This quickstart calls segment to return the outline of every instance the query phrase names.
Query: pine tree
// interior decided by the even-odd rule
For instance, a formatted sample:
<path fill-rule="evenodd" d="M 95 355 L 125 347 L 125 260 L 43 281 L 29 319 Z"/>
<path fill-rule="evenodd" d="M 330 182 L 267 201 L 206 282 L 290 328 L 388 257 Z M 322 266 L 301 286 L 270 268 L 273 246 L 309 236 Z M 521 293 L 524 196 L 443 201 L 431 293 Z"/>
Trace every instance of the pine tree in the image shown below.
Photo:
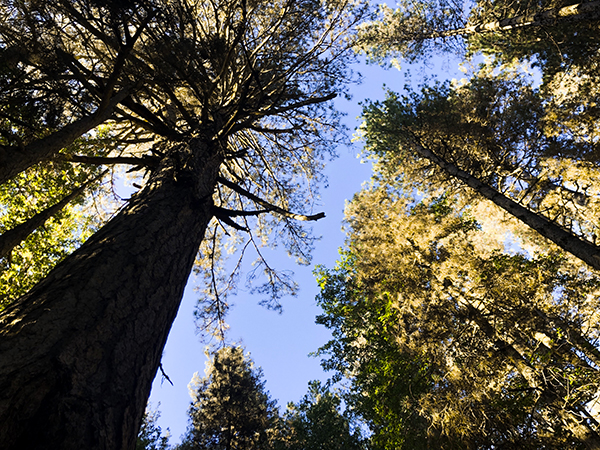
<path fill-rule="evenodd" d="M 205 377 L 201 378 L 196 373 L 189 386 L 193 399 L 189 412 L 191 424 L 178 449 L 185 450 L 197 450 L 212 449 L 235 450 L 266 449 L 270 448 L 278 416 L 276 403 L 270 399 L 263 380 L 262 369 L 254 367 L 254 363 L 241 347 L 223 347 L 214 353 L 205 370 Z"/>
<path fill-rule="evenodd" d="M 597 60 L 598 46 L 597 34 L 600 17 L 600 4 L 596 1 L 579 2 L 551 1 L 532 2 L 526 1 L 507 2 L 503 0 L 473 2 L 468 8 L 463 3 L 444 0 L 438 0 L 431 2 L 398 2 L 395 10 L 383 4 L 378 19 L 362 25 L 359 49 L 373 59 L 381 61 L 391 56 L 398 56 L 402 59 L 412 61 L 424 59 L 434 53 L 452 52 L 464 56 L 482 52 L 506 63 L 516 60 L 532 60 L 549 78 L 559 71 L 569 70 L 574 66 L 584 67 Z"/>
<path fill-rule="evenodd" d="M 365 442 L 361 436 L 360 430 L 353 426 L 353 422 L 346 412 L 341 411 L 342 398 L 337 394 L 332 392 L 316 380 L 309 383 L 308 392 L 297 404 L 290 403 L 281 421 L 274 450 L 357 450 L 364 449 Z"/>
<path fill-rule="evenodd" d="M 528 258 L 502 252 L 502 228 L 479 231 L 475 206 L 468 208 L 459 199 L 446 196 L 420 203 L 413 201 L 410 187 L 399 181 L 360 192 L 347 210 L 349 238 L 346 257 L 335 271 L 321 271 L 322 292 L 319 301 L 326 312 L 317 320 L 333 330 L 334 339 L 319 351 L 330 356 L 323 365 L 351 379 L 350 399 L 372 427 L 374 448 L 547 448 L 599 448 L 598 424 L 586 405 L 597 395 L 598 373 L 593 347 L 599 323 L 592 310 L 599 280 L 555 254 Z M 577 344 L 575 339 L 564 339 L 569 333 L 584 338 Z"/>
<path fill-rule="evenodd" d="M 595 162 L 593 136 L 584 137 L 565 126 L 561 133 L 546 133 L 550 113 L 541 94 L 512 72 L 489 74 L 485 71 L 465 85 L 452 87 L 448 85 L 424 88 L 421 92 L 402 96 L 391 92 L 383 103 L 370 103 L 365 108 L 362 129 L 368 151 L 387 159 L 390 166 L 406 172 L 414 186 L 433 185 L 440 189 L 459 189 L 467 185 L 479 196 L 490 200 L 566 251 L 571 253 L 596 269 L 600 269 L 600 251 L 596 245 L 599 188 L 594 181 L 598 169 Z"/>
<path fill-rule="evenodd" d="M 305 194 L 319 179 L 321 163 L 337 139 L 336 116 L 324 105 L 341 91 L 347 76 L 351 28 L 362 15 L 362 8 L 346 2 L 284 1 L 269 4 L 242 0 L 205 3 L 185 0 L 130 1 L 118 9 L 115 2 L 78 0 L 54 2 L 17 2 L 7 5 L 3 27 L 17 36 L 25 34 L 39 17 L 43 33 L 32 32 L 36 58 L 17 63 L 17 78 L 32 73 L 31 92 L 27 83 L 14 85 L 14 92 L 27 98 L 40 91 L 32 105 L 47 108 L 24 115 L 30 123 L 43 116 L 30 141 L 45 147 L 43 139 L 69 129 L 70 108 L 82 119 L 94 117 L 95 106 L 108 106 L 115 152 L 105 155 L 68 155 L 68 160 L 92 165 L 127 164 L 146 173 L 141 190 L 131 197 L 118 214 L 28 292 L 8 306 L 0 315 L 0 446 L 4 448 L 132 448 L 166 339 L 199 248 L 210 221 L 244 231 L 261 228 L 290 236 L 289 251 L 305 261 L 311 242 L 294 220 L 316 220 L 324 215 L 311 213 L 310 195 Z M 52 128 L 46 110 L 52 106 L 49 98 L 62 99 L 62 88 L 71 89 L 69 105 Z M 52 70 L 58 71 L 57 86 L 37 90 Z M 52 152 L 68 144 L 84 127 L 63 140 L 61 136 Z M 281 280 L 270 277 L 275 296 L 282 287 Z M 3 145 L 16 146 L 20 137 L 7 136 Z M 49 157 L 26 151 L 36 162 Z M 45 44 L 58 50 L 46 56 Z M 11 112 L 11 124 L 19 113 Z M 272 212 L 276 218 L 260 217 Z M 32 63 L 40 72 L 29 70 Z"/>
<path fill-rule="evenodd" d="M 164 435 L 161 428 L 157 423 L 160 416 L 158 409 L 154 410 L 147 406 L 137 440 L 135 450 L 170 450 L 171 447 L 168 445 L 169 433 L 169 429 Z"/>

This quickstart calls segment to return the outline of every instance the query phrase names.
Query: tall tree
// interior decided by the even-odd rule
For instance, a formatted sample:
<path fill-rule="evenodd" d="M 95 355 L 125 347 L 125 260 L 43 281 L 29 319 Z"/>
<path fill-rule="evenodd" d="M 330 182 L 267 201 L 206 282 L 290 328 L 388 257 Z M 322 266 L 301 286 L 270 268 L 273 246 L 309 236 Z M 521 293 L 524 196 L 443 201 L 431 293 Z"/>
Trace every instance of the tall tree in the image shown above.
<path fill-rule="evenodd" d="M 423 182 L 446 187 L 462 183 L 472 188 L 480 195 L 492 201 L 542 235 L 596 269 L 600 269 L 600 250 L 596 245 L 599 188 L 593 181 L 598 170 L 592 136 L 583 136 L 566 126 L 558 133 L 546 133 L 550 113 L 539 93 L 525 82 L 509 74 L 484 74 L 461 86 L 441 86 L 423 89 L 421 93 L 400 96 L 391 92 L 383 103 L 371 103 L 364 108 L 365 122 L 362 127 L 368 150 L 408 169 L 416 186 Z"/>
<path fill-rule="evenodd" d="M 599 323 L 587 313 L 598 286 L 598 278 L 583 273 L 555 255 L 529 259 L 492 249 L 503 241 L 501 235 L 480 230 L 467 209 L 457 208 L 447 196 L 416 206 L 413 197 L 388 184 L 358 194 L 347 211 L 349 226 L 348 255 L 336 271 L 322 271 L 320 303 L 326 312 L 318 320 L 332 329 L 335 338 L 320 351 L 331 356 L 324 366 L 352 379 L 351 400 L 373 427 L 375 445 L 384 448 L 495 448 L 505 446 L 512 448 L 599 448 L 598 425 L 586 406 L 596 395 L 599 374 L 593 353 L 583 353 L 573 339 L 568 341 L 551 316 L 579 336 L 584 328 L 588 344 L 595 342 Z"/>
<path fill-rule="evenodd" d="M 266 449 L 270 448 L 278 418 L 278 413 L 275 402 L 270 399 L 262 378 L 262 369 L 254 367 L 253 362 L 241 347 L 223 347 L 214 353 L 205 370 L 205 377 L 201 378 L 196 373 L 190 385 L 193 400 L 189 410 L 190 426 L 181 444 L 178 448 L 182 450 L 197 450 L 212 449 L 235 450 Z"/>
<path fill-rule="evenodd" d="M 125 6 L 98 7 L 103 3 L 91 1 L 63 2 L 45 2 L 41 1 L 19 2 L 8 1 L 0 5 L 0 50 L 3 56 L 0 68 L 0 96 L 2 100 L 0 131 L 0 182 L 5 182 L 36 163 L 48 160 L 81 136 L 108 120 L 115 114 L 118 104 L 126 99 L 140 82 L 132 72 L 130 57 L 134 46 L 155 12 L 151 2 L 141 1 Z"/>
<path fill-rule="evenodd" d="M 595 1 L 578 2 L 549 0 L 540 2 L 495 0 L 491 1 L 476 1 L 466 5 L 462 2 L 450 0 L 437 0 L 433 2 L 400 1 L 395 10 L 385 5 L 381 6 L 378 20 L 366 23 L 362 28 L 359 49 L 374 59 L 380 61 L 394 54 L 410 61 L 418 60 L 434 52 L 454 52 L 472 54 L 479 51 L 494 55 L 502 61 L 533 59 L 535 64 L 541 67 L 546 75 L 550 76 L 573 65 L 586 66 L 591 58 L 596 60 L 598 49 L 597 31 L 600 18 L 600 4 Z"/>
<path fill-rule="evenodd" d="M 139 147 L 131 157 L 86 159 L 86 163 L 131 163 L 148 171 L 144 186 L 115 217 L 26 294 L 2 311 L 0 338 L 0 447 L 5 448 L 132 448 L 171 323 L 175 317 L 189 273 L 209 222 L 216 216 L 230 227 L 246 230 L 257 221 L 279 233 L 290 232 L 290 253 L 302 256 L 304 231 L 291 220 L 315 220 L 323 215 L 308 216 L 290 211 L 308 211 L 312 196 L 304 194 L 319 177 L 320 162 L 335 139 L 335 116 L 322 104 L 334 98 L 347 78 L 345 62 L 350 58 L 351 28 L 361 16 L 362 7 L 343 1 L 321 2 L 316 1 L 261 3 L 242 0 L 207 2 L 165 0 L 154 3 L 156 10 L 135 40 L 130 67 L 144 85 L 119 106 L 114 119 L 122 143 L 151 139 L 154 144 Z M 121 40 L 108 38 L 101 32 L 106 3 L 80 1 L 59 3 L 116 57 L 122 41 L 130 42 L 132 28 L 119 28 Z M 76 74 L 84 80 L 94 75 L 84 64 Z M 282 220 L 255 218 L 270 211 Z"/>

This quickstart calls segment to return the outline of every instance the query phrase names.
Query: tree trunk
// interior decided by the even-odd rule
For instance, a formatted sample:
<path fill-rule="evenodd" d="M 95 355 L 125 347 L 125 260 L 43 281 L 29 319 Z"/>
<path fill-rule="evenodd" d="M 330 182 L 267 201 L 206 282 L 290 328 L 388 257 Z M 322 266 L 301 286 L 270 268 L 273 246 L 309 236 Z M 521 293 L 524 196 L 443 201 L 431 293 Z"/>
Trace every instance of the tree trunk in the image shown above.
<path fill-rule="evenodd" d="M 492 324 L 485 318 L 479 309 L 463 298 L 461 302 L 467 311 L 469 316 L 495 346 L 496 350 L 502 357 L 511 362 L 513 366 L 522 376 L 529 386 L 537 391 L 541 398 L 557 416 L 565 427 L 572 433 L 574 437 L 585 445 L 589 450 L 600 450 L 600 435 L 585 423 L 581 422 L 577 414 L 566 406 L 565 402 L 566 392 L 555 392 L 555 387 L 548 384 L 542 374 L 527 361 L 516 345 L 499 336 Z"/>
<path fill-rule="evenodd" d="M 129 95 L 131 88 L 125 88 L 106 103 L 97 109 L 93 114 L 81 118 L 44 138 L 38 139 L 21 148 L 12 146 L 0 146 L 0 184 L 4 183 L 30 167 L 40 162 L 48 160 L 62 149 L 73 143 L 79 137 L 108 120 L 115 110 L 116 106 Z"/>
<path fill-rule="evenodd" d="M 600 270 L 600 247 L 585 241 L 564 230 L 548 219 L 533 212 L 512 200 L 472 175 L 437 155 L 429 149 L 413 141 L 414 150 L 422 157 L 436 164 L 450 175 L 462 181 L 486 198 L 560 247 L 588 264 L 596 270 Z"/>
<path fill-rule="evenodd" d="M 553 341 L 560 345 L 561 340 L 566 340 L 566 345 L 575 347 L 586 358 L 600 368 L 600 351 L 567 320 L 564 320 L 558 317 L 551 317 L 540 310 L 536 310 L 536 314 L 542 319 L 539 323 L 540 328 L 546 330 L 548 334 L 551 334 Z M 563 339 L 555 330 L 560 330 L 565 337 Z"/>
<path fill-rule="evenodd" d="M 14 248 L 24 240 L 39 227 L 46 223 L 46 221 L 58 213 L 73 200 L 83 193 L 84 190 L 88 187 L 91 182 L 95 181 L 101 177 L 97 177 L 88 181 L 65 197 L 53 205 L 38 213 L 24 222 L 7 231 L 0 235 L 0 258 L 9 257 Z"/>
<path fill-rule="evenodd" d="M 196 140 L 173 146 L 141 192 L 133 196 L 126 208 L 60 264 L 40 283 L 0 314 L 0 446 L 3 450 L 38 449 L 86 450 L 97 449 L 132 449 L 169 330 L 176 315 L 188 277 L 207 225 L 212 216 L 212 196 L 222 158 L 215 144 Z"/>
<path fill-rule="evenodd" d="M 532 14 L 526 14 L 494 21 L 468 26 L 464 28 L 441 31 L 436 31 L 429 33 L 424 33 L 414 37 L 415 40 L 421 40 L 452 37 L 453 36 L 467 36 L 481 33 L 502 32 L 510 31 L 527 27 L 532 27 L 551 26 L 568 22 L 589 21 L 598 20 L 600 16 L 600 1 L 593 1 L 551 9 Z"/>

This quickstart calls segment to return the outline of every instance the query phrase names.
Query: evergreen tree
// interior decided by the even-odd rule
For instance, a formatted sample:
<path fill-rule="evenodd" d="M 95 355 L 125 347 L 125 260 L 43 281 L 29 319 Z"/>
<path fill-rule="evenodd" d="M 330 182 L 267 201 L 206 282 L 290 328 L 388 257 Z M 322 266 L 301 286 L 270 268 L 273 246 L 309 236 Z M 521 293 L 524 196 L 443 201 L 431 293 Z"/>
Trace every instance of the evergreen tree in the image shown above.
<path fill-rule="evenodd" d="M 14 95 L 2 143 L 10 161 L 7 178 L 48 157 L 27 146 L 31 144 L 55 153 L 92 127 L 87 121 L 111 117 L 111 153 L 59 157 L 78 164 L 99 165 L 127 164 L 145 173 L 141 189 L 128 200 L 121 211 L 27 293 L 9 305 L 0 315 L 0 446 L 4 448 L 132 448 L 166 339 L 199 248 L 212 219 L 208 260 L 213 261 L 220 248 L 213 238 L 222 225 L 241 231 L 286 236 L 290 253 L 305 262 L 312 242 L 295 220 L 316 220 L 324 215 L 311 213 L 312 188 L 319 179 L 322 162 L 337 140 L 336 115 L 325 104 L 343 90 L 353 25 L 360 19 L 363 8 L 344 1 L 282 2 L 161 0 L 123 3 L 79 0 L 54 2 L 9 2 L 3 5 L 3 37 L 19 56 L 9 70 L 3 97 Z M 290 285 L 264 266 L 274 302 Z M 31 35 L 31 57 L 22 56 L 21 36 Z M 217 315 L 223 306 L 217 295 L 207 309 Z M 62 98 L 68 99 L 64 110 L 49 114 Z M 18 104 L 30 106 L 33 110 L 18 110 Z M 31 103 L 19 103 L 21 98 L 32 98 Z M 21 153 L 28 157 L 21 165 Z M 256 244 L 254 233 L 248 239 Z"/>
<path fill-rule="evenodd" d="M 399 181 L 360 192 L 348 208 L 349 236 L 347 255 L 335 271 L 321 271 L 322 292 L 319 301 L 325 312 L 318 320 L 333 330 L 334 339 L 319 351 L 330 356 L 323 366 L 351 379 L 350 401 L 372 427 L 374 448 L 600 448 L 598 425 L 587 404 L 598 394 L 597 350 L 593 350 L 600 324 L 590 309 L 594 307 L 600 280 L 555 254 L 527 258 L 502 252 L 502 228 L 490 229 L 489 219 L 483 232 L 475 219 L 477 209 L 447 196 L 417 204 L 410 195 L 412 189 Z"/>
<path fill-rule="evenodd" d="M 153 410 L 148 406 L 146 409 L 136 443 L 135 450 L 168 450 L 171 448 L 168 444 L 169 434 L 169 430 L 164 434 L 157 422 L 160 416 L 158 409 Z"/>
<path fill-rule="evenodd" d="M 462 2 L 442 0 L 424 2 L 399 1 L 395 10 L 385 5 L 381 6 L 378 19 L 363 25 L 359 48 L 373 59 L 381 61 L 390 56 L 398 56 L 404 60 L 413 61 L 423 59 L 434 52 L 453 52 L 462 56 L 482 52 L 506 63 L 516 59 L 522 61 L 528 59 L 541 68 L 547 77 L 552 77 L 556 72 L 568 70 L 574 66 L 584 67 L 597 60 L 599 48 L 597 34 L 600 17 L 600 4 L 595 1 L 580 2 L 547 0 L 538 2 L 497 0 L 491 1 L 477 1 L 466 5 Z"/>
<path fill-rule="evenodd" d="M 420 94 L 413 93 L 403 96 L 393 93 L 382 103 L 370 103 L 365 108 L 362 128 L 367 150 L 388 160 L 390 166 L 405 169 L 413 186 L 432 185 L 439 189 L 459 189 L 466 184 L 480 196 L 490 200 L 566 251 L 578 257 L 596 269 L 600 269 L 600 251 L 595 244 L 599 211 L 599 187 L 595 181 L 598 171 L 595 153 L 595 134 L 585 136 L 565 123 L 561 132 L 551 133 L 546 131 L 554 113 L 540 93 L 513 72 L 489 73 L 485 70 L 465 85 L 425 87 Z"/>
<path fill-rule="evenodd" d="M 495 57 L 465 85 L 427 87 L 420 95 L 410 94 L 405 97 L 392 93 L 383 104 L 370 104 L 365 109 L 365 136 L 369 147 L 376 152 L 396 153 L 397 162 L 408 167 L 416 160 L 422 169 L 418 177 L 428 174 L 428 182 L 439 183 L 440 178 L 459 180 L 524 222 L 544 236 L 596 269 L 600 268 L 600 255 L 596 244 L 596 217 L 598 192 L 593 181 L 597 167 L 598 112 L 596 106 L 600 94 L 596 68 L 600 54 L 597 41 L 598 19 L 598 2 L 575 4 L 560 2 L 477 2 L 465 10 L 462 3 L 441 1 L 437 2 L 402 2 L 396 11 L 383 8 L 383 20 L 364 25 L 362 48 L 382 60 L 394 54 L 415 62 L 432 49 L 453 50 L 453 45 L 463 46 L 465 35 L 468 56 L 481 52 Z M 541 68 L 543 83 L 538 89 L 518 78 L 515 62 L 528 62 Z"/>
<path fill-rule="evenodd" d="M 341 411 L 341 404 L 342 400 L 339 395 L 333 393 L 316 380 L 309 384 L 308 393 L 296 404 L 292 403 L 288 404 L 287 409 L 282 419 L 282 422 L 274 450 L 358 450 L 366 448 L 359 429 L 353 429 L 351 417 Z"/>
<path fill-rule="evenodd" d="M 134 8 L 108 8 L 95 1 L 49 2 L 35 0 L 26 2 L 5 1 L 0 6 L 0 34 L 2 61 L 0 65 L 0 95 L 2 99 L 0 131 L 0 183 L 4 183 L 37 163 L 50 160 L 82 136 L 113 117 L 119 104 L 135 91 L 138 83 L 131 75 L 132 49 L 156 12 L 157 2 L 138 1 Z"/>
<path fill-rule="evenodd" d="M 201 378 L 196 374 L 189 385 L 193 399 L 189 412 L 191 424 L 178 449 L 185 450 L 223 449 L 232 450 L 269 449 L 271 444 L 278 417 L 276 403 L 270 399 L 262 378 L 262 369 L 254 367 L 253 362 L 241 347 L 223 347 L 214 353 L 205 370 L 205 377 Z"/>

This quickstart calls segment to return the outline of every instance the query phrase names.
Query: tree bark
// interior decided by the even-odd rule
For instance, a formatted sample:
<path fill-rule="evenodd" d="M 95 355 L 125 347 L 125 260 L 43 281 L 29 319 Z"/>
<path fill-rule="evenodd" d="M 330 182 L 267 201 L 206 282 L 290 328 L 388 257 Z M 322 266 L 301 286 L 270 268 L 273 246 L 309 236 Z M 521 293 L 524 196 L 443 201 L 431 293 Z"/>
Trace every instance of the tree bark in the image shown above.
<path fill-rule="evenodd" d="M 93 114 L 81 118 L 44 138 L 38 139 L 20 148 L 12 146 L 0 146 L 0 184 L 4 183 L 35 164 L 47 160 L 87 132 L 108 120 L 115 110 L 116 106 L 129 95 L 131 88 L 125 88 L 114 96 L 108 102 L 97 109 Z"/>
<path fill-rule="evenodd" d="M 486 198 L 560 247 L 588 264 L 596 270 L 600 270 L 600 247 L 585 241 L 564 230 L 548 219 L 533 212 L 512 200 L 482 181 L 439 156 L 429 149 L 412 140 L 413 148 L 420 156 L 425 158 L 437 165 L 450 175 L 462 181 Z"/>
<path fill-rule="evenodd" d="M 212 198 L 222 158 L 216 144 L 195 139 L 171 148 L 142 191 L 132 197 L 128 205 L 79 249 L 60 264 L 40 283 L 0 314 L 0 446 L 3 450 L 36 449 L 88 450 L 93 449 L 133 449 L 144 409 L 171 325 L 176 315 L 190 271 L 212 213 Z"/>

